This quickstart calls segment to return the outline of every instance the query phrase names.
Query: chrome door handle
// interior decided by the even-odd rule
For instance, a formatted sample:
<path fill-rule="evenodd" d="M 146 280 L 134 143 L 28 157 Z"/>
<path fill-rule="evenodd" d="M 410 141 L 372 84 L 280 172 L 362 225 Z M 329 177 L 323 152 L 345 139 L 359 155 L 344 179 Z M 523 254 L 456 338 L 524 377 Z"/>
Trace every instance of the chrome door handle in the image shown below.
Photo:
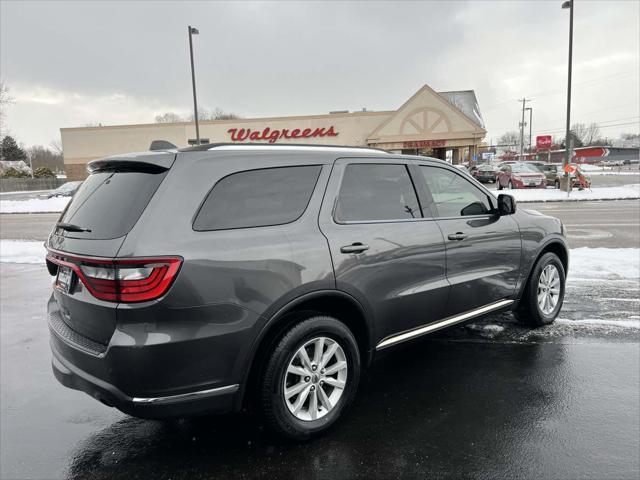
<path fill-rule="evenodd" d="M 340 249 L 341 253 L 361 253 L 369 249 L 369 246 L 361 243 L 360 242 L 356 242 L 350 245 L 344 246 L 343 245 Z"/>
<path fill-rule="evenodd" d="M 467 238 L 467 235 L 462 233 L 463 232 L 458 232 L 454 234 L 449 234 L 448 237 L 449 240 L 458 241 L 465 240 L 463 239 Z"/>

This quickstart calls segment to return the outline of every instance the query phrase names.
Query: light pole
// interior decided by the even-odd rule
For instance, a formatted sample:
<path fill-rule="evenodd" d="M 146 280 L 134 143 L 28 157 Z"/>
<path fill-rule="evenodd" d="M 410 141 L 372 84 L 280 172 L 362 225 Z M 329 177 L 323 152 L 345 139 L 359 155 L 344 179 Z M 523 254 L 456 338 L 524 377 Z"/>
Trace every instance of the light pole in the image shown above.
<path fill-rule="evenodd" d="M 190 57 L 191 66 L 192 84 L 193 92 L 194 112 L 194 116 L 196 133 L 196 137 L 197 145 L 200 145 L 199 122 L 198 115 L 197 102 L 196 87 L 194 67 L 194 59 L 193 52 L 192 35 L 196 35 L 200 32 L 194 27 L 188 26 L 189 39 Z"/>
<path fill-rule="evenodd" d="M 562 9 L 569 9 L 569 13 L 570 17 L 569 22 L 569 41 L 568 64 L 567 104 L 566 126 L 565 147 L 565 155 L 563 161 L 563 168 L 564 174 L 563 178 L 567 192 L 570 191 L 569 173 L 565 170 L 570 162 L 572 139 L 570 129 L 571 96 L 572 72 L 572 55 L 573 33 L 574 0 L 565 0 L 562 5 Z"/>

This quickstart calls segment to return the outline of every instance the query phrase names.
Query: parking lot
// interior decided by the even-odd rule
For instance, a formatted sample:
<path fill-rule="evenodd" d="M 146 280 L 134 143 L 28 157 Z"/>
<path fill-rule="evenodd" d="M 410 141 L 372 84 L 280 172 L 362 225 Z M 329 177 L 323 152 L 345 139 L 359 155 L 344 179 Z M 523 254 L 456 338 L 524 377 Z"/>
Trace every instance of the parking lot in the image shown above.
<path fill-rule="evenodd" d="M 637 200 L 617 201 L 520 204 L 561 218 L 567 227 L 573 254 L 564 309 L 555 325 L 532 331 L 519 326 L 510 314 L 499 314 L 393 350 L 377 361 L 363 378 L 355 405 L 346 419 L 324 438 L 298 445 L 271 439 L 250 412 L 229 416 L 159 422 L 135 419 L 59 385 L 51 374 L 45 307 L 51 280 L 43 265 L 3 263 L 1 274 L 1 440 L 0 477 L 5 478 L 228 478 L 336 478 L 407 477 L 478 478 L 636 478 L 640 467 L 640 386 L 638 376 L 640 353 L 640 278 L 588 268 L 582 255 L 599 247 L 622 248 L 636 256 L 640 234 L 640 205 Z M 57 214 L 0 215 L 2 238 L 44 240 Z M 632 268 L 638 258 L 629 258 Z"/>

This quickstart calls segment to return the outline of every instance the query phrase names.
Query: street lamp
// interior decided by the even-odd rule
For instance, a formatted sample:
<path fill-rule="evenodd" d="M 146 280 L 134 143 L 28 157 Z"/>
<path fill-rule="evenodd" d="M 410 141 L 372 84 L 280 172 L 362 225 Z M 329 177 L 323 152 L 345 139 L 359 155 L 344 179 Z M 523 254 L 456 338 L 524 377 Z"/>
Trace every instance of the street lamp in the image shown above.
<path fill-rule="evenodd" d="M 200 145 L 199 123 L 197 105 L 196 87 L 194 67 L 193 47 L 192 40 L 192 35 L 198 35 L 199 31 L 194 27 L 188 26 L 191 68 L 193 94 L 194 110 L 195 127 L 196 131 L 196 137 L 197 145 Z"/>
<path fill-rule="evenodd" d="M 565 170 L 570 162 L 571 148 L 571 140 L 570 123 L 571 101 L 572 67 L 572 55 L 573 33 L 574 0 L 567 0 L 562 3 L 562 9 L 569 9 L 570 18 L 569 21 L 569 42 L 568 65 L 567 103 L 566 127 L 565 146 L 565 154 L 563 164 L 563 171 L 565 172 L 563 178 L 568 193 L 570 189 L 569 173 Z"/>

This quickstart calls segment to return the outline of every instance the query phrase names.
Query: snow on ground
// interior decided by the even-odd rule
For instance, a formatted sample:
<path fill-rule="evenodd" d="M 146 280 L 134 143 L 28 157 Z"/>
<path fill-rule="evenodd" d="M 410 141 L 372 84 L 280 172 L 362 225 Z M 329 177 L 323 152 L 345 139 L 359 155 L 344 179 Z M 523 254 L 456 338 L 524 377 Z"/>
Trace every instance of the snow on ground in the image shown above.
<path fill-rule="evenodd" d="M 579 201 L 598 200 L 640 199 L 640 184 L 630 184 L 630 185 L 611 187 L 596 187 L 591 190 L 587 189 L 580 191 L 574 188 L 568 197 L 566 191 L 562 191 L 557 189 L 518 189 L 498 191 L 491 192 L 497 197 L 500 193 L 507 193 L 513 196 L 517 201 L 522 203 L 531 202 Z"/>
<path fill-rule="evenodd" d="M 585 164 L 581 164 L 580 169 L 585 173 L 589 175 L 636 175 L 640 174 L 640 171 L 636 170 L 635 171 L 618 169 L 618 167 L 608 167 L 597 165 Z"/>
<path fill-rule="evenodd" d="M 53 197 L 55 198 L 43 199 L 34 198 L 26 200 L 0 200 L 0 213 L 53 213 L 60 212 L 65 208 L 71 197 Z"/>
<path fill-rule="evenodd" d="M 600 280 L 607 279 L 636 279 L 640 278 L 640 249 L 636 248 L 595 248 L 584 247 L 580 248 L 571 249 L 569 263 L 569 280 L 596 279 Z"/>
<path fill-rule="evenodd" d="M 0 240 L 0 263 L 44 263 L 46 253 L 43 243 L 44 242 L 36 241 L 8 240 Z"/>

